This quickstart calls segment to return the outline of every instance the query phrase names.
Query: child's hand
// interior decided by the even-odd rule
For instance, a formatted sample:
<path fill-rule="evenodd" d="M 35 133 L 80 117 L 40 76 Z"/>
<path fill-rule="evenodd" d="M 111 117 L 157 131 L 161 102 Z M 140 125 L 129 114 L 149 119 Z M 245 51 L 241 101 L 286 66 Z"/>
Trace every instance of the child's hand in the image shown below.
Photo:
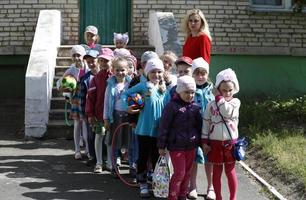
<path fill-rule="evenodd" d="M 92 126 L 94 122 L 94 119 L 92 117 L 88 117 L 88 123 Z"/>
<path fill-rule="evenodd" d="M 205 144 L 203 144 L 202 147 L 204 153 L 206 156 L 211 149 L 211 147 L 209 145 Z"/>
<path fill-rule="evenodd" d="M 131 105 L 130 107 L 129 105 L 127 112 L 130 114 L 138 114 L 140 111 L 141 110 L 136 108 L 138 107 L 135 105 Z"/>
<path fill-rule="evenodd" d="M 110 130 L 110 124 L 108 120 L 104 120 L 104 126 L 105 130 Z"/>
<path fill-rule="evenodd" d="M 213 95 L 216 96 L 221 95 L 218 89 L 214 87 L 212 91 Z"/>
<path fill-rule="evenodd" d="M 164 149 L 160 149 L 158 150 L 160 155 L 163 156 L 167 155 L 166 154 L 166 150 Z"/>

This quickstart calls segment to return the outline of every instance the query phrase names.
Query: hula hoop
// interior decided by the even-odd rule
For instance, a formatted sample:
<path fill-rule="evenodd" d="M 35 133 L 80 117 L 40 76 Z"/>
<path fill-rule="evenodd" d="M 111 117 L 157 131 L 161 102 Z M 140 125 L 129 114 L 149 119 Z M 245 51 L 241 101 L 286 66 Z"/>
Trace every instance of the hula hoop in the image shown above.
<path fill-rule="evenodd" d="M 128 122 L 124 122 L 124 123 L 119 124 L 116 128 L 113 135 L 112 140 L 112 163 L 116 163 L 115 158 L 115 147 L 116 143 L 115 140 L 119 131 L 121 127 L 128 125 L 130 124 Z M 120 180 L 125 184 L 131 187 L 137 187 L 140 186 L 136 183 L 131 183 L 125 180 L 124 177 L 123 178 L 119 172 L 118 167 L 118 166 L 114 165 L 117 166 L 113 168 L 115 168 L 115 171 Z"/>
<path fill-rule="evenodd" d="M 68 118 L 68 110 L 67 112 L 68 108 L 67 109 L 68 105 L 67 107 L 68 103 L 66 99 L 65 101 L 65 122 L 67 126 L 72 126 L 73 124 L 73 122 L 70 122 Z"/>

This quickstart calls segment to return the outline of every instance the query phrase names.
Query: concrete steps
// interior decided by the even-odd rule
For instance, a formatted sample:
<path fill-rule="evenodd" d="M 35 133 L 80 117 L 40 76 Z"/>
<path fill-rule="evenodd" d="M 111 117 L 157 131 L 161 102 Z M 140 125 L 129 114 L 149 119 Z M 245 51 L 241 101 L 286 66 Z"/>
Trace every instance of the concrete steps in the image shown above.
<path fill-rule="evenodd" d="M 70 52 L 73 45 L 63 45 L 58 48 L 58 56 L 56 60 L 55 75 L 53 83 L 52 93 L 51 106 L 49 114 L 49 122 L 46 137 L 51 138 L 65 138 L 69 139 L 73 138 L 73 126 L 67 126 L 65 122 L 65 99 L 55 86 L 56 86 L 56 81 L 63 76 L 64 73 L 72 63 L 71 57 L 70 56 Z M 141 57 L 142 53 L 149 50 L 154 51 L 154 47 L 150 46 L 132 45 L 126 48 L 131 49 L 138 59 Z M 103 45 L 103 47 L 107 47 L 113 49 L 115 48 L 114 45 Z M 70 104 L 69 106 L 67 115 L 69 116 Z"/>

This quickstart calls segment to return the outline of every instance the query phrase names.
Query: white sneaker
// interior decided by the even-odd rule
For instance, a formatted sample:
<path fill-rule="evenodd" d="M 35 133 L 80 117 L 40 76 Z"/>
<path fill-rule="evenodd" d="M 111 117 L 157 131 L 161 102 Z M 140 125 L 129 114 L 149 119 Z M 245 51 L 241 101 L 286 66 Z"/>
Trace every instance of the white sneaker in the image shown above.
<path fill-rule="evenodd" d="M 103 169 L 102 171 L 102 165 L 98 164 L 97 164 L 94 169 L 94 173 L 102 173 Z"/>
<path fill-rule="evenodd" d="M 194 190 L 190 191 L 188 195 L 187 194 L 188 199 L 197 199 L 198 197 L 198 195 L 196 189 L 192 189 Z"/>
<path fill-rule="evenodd" d="M 117 166 L 121 166 L 121 158 L 119 156 L 116 160 L 116 162 Z"/>
<path fill-rule="evenodd" d="M 82 159 L 82 156 L 80 152 L 76 152 L 74 157 L 77 161 L 78 160 Z"/>
<path fill-rule="evenodd" d="M 148 185 L 146 184 L 140 184 L 140 197 L 143 198 L 149 198 L 150 197 L 149 188 L 148 190 Z"/>
<path fill-rule="evenodd" d="M 206 199 L 211 200 L 217 199 L 216 198 L 216 197 L 215 193 L 213 189 L 208 189 Z"/>

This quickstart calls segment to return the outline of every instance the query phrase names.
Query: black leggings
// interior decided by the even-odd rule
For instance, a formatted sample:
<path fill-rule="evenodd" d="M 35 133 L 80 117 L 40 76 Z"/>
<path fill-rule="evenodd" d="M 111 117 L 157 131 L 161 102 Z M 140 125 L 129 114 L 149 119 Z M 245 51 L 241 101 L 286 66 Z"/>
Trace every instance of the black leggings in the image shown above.
<path fill-rule="evenodd" d="M 145 181 L 146 181 L 146 174 L 148 166 L 148 162 L 150 159 L 153 170 L 158 159 L 159 155 L 157 147 L 157 137 L 143 136 L 138 135 L 139 149 L 139 156 L 137 162 L 137 174 L 141 176 L 143 180 L 139 180 L 140 182 Z"/>

